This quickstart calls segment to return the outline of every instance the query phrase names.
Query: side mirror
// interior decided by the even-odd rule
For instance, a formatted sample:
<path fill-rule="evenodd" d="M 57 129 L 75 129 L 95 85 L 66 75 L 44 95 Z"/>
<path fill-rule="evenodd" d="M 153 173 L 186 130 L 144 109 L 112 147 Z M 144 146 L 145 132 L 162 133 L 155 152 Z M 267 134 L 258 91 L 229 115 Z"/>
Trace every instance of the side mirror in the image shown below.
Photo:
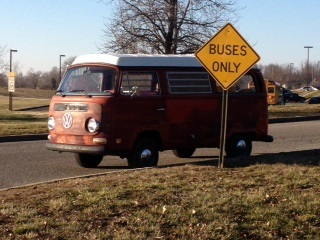
<path fill-rule="evenodd" d="M 140 90 L 138 86 L 134 86 L 130 89 L 132 90 L 131 97 L 138 96 L 140 96 Z"/>

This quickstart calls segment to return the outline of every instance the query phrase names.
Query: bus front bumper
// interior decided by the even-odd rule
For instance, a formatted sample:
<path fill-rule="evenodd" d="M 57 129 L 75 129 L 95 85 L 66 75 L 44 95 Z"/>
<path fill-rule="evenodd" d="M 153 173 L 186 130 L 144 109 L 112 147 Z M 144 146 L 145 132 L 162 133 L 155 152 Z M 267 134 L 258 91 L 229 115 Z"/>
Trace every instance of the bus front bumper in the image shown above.
<path fill-rule="evenodd" d="M 105 146 L 83 146 L 75 145 L 61 144 L 57 144 L 48 142 L 47 144 L 46 142 L 46 148 L 49 150 L 57 151 L 62 152 L 66 152 L 83 153 L 101 155 L 103 155 L 105 151 Z"/>

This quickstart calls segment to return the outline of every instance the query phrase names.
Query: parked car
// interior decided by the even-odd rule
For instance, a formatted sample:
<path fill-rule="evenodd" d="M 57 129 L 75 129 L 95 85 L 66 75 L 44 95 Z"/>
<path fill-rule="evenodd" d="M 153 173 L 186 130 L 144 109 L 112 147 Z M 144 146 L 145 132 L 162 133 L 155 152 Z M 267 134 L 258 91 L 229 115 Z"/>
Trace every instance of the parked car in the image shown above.
<path fill-rule="evenodd" d="M 286 97 L 286 102 L 294 101 L 295 102 L 303 102 L 307 99 L 304 97 L 303 97 L 296 93 L 292 93 L 291 91 L 291 94 L 287 96 Z"/>
<path fill-rule="evenodd" d="M 320 97 L 313 97 L 308 100 L 308 104 L 320 104 Z"/>
<path fill-rule="evenodd" d="M 287 89 L 283 89 L 284 96 L 285 102 L 286 102 L 290 101 L 287 99 L 292 95 L 292 91 Z"/>
<path fill-rule="evenodd" d="M 312 91 L 317 91 L 318 89 L 314 87 L 310 86 L 306 86 L 301 88 L 298 90 Z"/>

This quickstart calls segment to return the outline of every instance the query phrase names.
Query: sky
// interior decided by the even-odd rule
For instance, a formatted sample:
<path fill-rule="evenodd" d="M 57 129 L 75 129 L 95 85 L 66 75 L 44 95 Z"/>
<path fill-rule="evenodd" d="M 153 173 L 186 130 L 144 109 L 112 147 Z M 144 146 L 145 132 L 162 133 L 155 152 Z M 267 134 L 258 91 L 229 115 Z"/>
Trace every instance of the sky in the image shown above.
<path fill-rule="evenodd" d="M 13 64 L 18 63 L 21 72 L 26 72 L 31 68 L 35 71 L 50 71 L 54 66 L 59 67 L 60 55 L 64 55 L 62 62 L 67 58 L 90 53 L 99 53 L 99 48 L 103 43 L 103 31 L 108 18 L 112 13 L 112 6 L 104 4 L 102 0 L 0 0 L 0 47 L 6 47 L 5 61 L 9 62 L 9 49 L 18 50 L 12 54 Z M 320 0 L 237 0 L 239 20 L 232 24 L 260 56 L 259 64 L 267 65 L 271 63 L 285 65 L 292 63 L 294 67 L 298 68 L 307 61 L 307 50 L 304 46 L 313 46 L 309 50 L 309 62 L 320 62 Z"/>

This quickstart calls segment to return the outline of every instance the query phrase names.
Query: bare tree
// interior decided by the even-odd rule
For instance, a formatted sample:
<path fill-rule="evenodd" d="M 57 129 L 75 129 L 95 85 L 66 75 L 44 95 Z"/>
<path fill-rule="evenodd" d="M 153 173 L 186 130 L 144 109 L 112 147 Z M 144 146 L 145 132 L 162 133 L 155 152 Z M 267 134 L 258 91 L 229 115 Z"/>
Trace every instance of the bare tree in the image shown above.
<path fill-rule="evenodd" d="M 68 57 L 63 63 L 63 64 L 62 68 L 65 69 L 70 65 L 72 64 L 76 57 L 77 56 L 71 56 L 73 57 Z"/>
<path fill-rule="evenodd" d="M 35 89 L 39 87 L 40 85 L 42 73 L 41 71 L 34 71 L 33 67 L 32 69 L 31 67 L 30 69 L 27 73 L 26 75 L 26 79 L 29 84 L 30 87 Z"/>
<path fill-rule="evenodd" d="M 6 47 L 1 47 L 0 45 L 0 74 L 2 74 L 7 71 L 9 66 L 7 65 L 9 64 L 4 61 L 4 56 L 6 52 L 4 51 L 6 51 Z"/>
<path fill-rule="evenodd" d="M 59 68 L 57 67 L 52 67 L 52 69 L 48 72 L 43 72 L 41 76 L 41 85 L 40 83 L 41 89 L 51 89 L 53 90 L 57 88 L 59 83 L 60 78 L 59 73 Z M 65 72 L 67 67 L 72 64 L 72 63 L 76 57 L 74 56 L 67 58 L 63 63 L 62 67 L 61 68 L 62 74 Z"/>
<path fill-rule="evenodd" d="M 215 32 L 228 22 L 235 22 L 237 18 L 236 0 L 110 0 L 106 0 L 108 4 L 115 3 L 115 17 L 111 18 L 105 25 L 104 36 L 105 42 L 100 49 L 104 52 L 131 53 L 147 53 L 176 54 L 193 53 L 204 43 L 212 37 Z"/>
<path fill-rule="evenodd" d="M 54 68 L 53 66 L 51 70 L 47 72 L 43 72 L 41 76 L 41 89 L 56 89 L 59 77 L 59 68 L 55 66 Z"/>
<path fill-rule="evenodd" d="M 12 69 L 15 74 L 15 87 L 18 88 L 22 88 L 26 86 L 26 82 L 25 84 L 24 79 L 23 73 L 21 69 L 22 69 L 22 65 L 19 61 L 15 61 L 13 64 Z"/>
<path fill-rule="evenodd" d="M 1 47 L 0 45 L 0 86 L 6 86 L 7 84 L 7 77 L 6 72 L 8 69 L 8 64 L 4 62 L 5 48 L 7 47 Z"/>

